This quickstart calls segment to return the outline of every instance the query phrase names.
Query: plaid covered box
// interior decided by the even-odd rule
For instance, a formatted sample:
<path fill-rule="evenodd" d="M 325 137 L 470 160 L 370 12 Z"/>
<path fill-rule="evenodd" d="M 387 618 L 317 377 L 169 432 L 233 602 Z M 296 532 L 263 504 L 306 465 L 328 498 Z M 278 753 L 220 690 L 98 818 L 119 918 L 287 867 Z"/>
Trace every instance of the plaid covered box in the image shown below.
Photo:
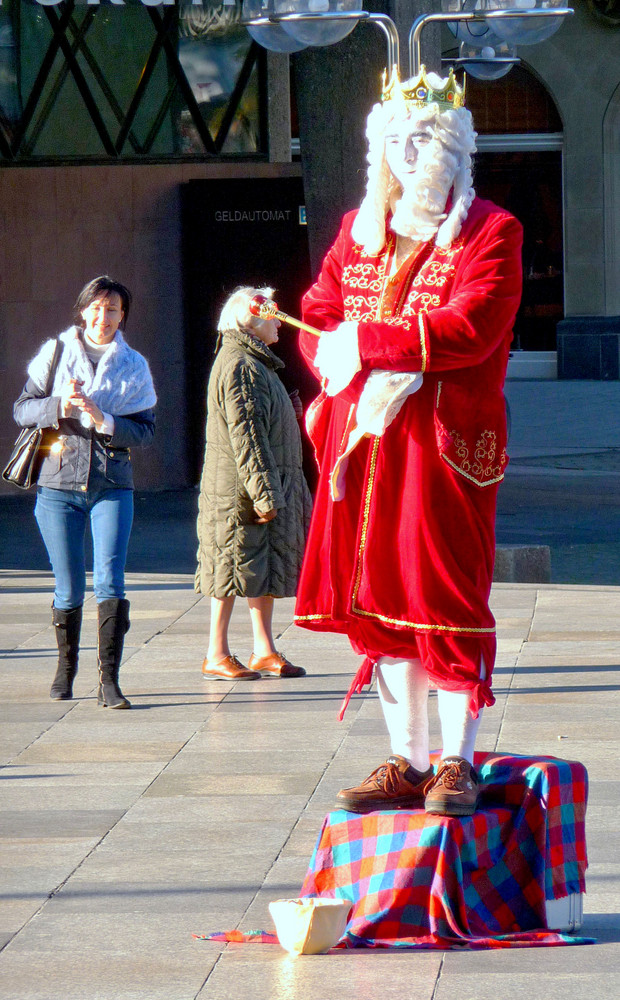
<path fill-rule="evenodd" d="M 474 816 L 457 818 L 427 815 L 423 809 L 378 811 L 363 816 L 341 810 L 330 813 L 325 819 L 300 895 L 323 895 L 351 900 L 354 906 L 342 945 L 348 946 L 461 947 L 500 947 L 537 944 L 582 943 L 589 939 L 571 937 L 546 930 L 546 901 L 585 891 L 587 773 L 582 764 L 550 757 L 536 758 L 512 755 L 476 754 L 475 764 L 482 785 L 478 808 Z"/>

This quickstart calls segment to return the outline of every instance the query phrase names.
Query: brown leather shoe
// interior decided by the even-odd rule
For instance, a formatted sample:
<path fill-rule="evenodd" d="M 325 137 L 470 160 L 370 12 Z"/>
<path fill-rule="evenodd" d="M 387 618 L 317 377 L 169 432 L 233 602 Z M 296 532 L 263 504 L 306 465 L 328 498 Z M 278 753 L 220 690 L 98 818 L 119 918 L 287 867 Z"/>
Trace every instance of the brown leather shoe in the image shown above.
<path fill-rule="evenodd" d="M 475 811 L 478 794 L 478 778 L 473 766 L 464 758 L 457 756 L 452 756 L 440 761 L 436 775 L 428 782 L 425 799 L 425 809 L 427 813 L 451 816 L 465 816 L 472 815 Z"/>
<path fill-rule="evenodd" d="M 359 786 L 344 789 L 339 792 L 336 799 L 337 807 L 359 813 L 366 813 L 376 810 L 384 810 L 421 807 L 424 799 L 424 788 L 433 774 L 432 767 L 422 773 L 412 767 L 406 759 L 398 755 L 391 755 L 387 761 L 370 774 Z"/>
<path fill-rule="evenodd" d="M 252 670 L 245 668 L 235 655 L 232 654 L 215 663 L 209 661 L 205 658 L 202 665 L 202 674 L 208 677 L 231 680 L 256 680 L 260 679 L 260 674 Z"/>
<path fill-rule="evenodd" d="M 276 652 L 267 656 L 261 657 L 257 657 L 252 653 L 248 664 L 249 668 L 262 674 L 288 678 L 305 676 L 306 672 L 304 668 L 292 664 L 281 654 Z"/>

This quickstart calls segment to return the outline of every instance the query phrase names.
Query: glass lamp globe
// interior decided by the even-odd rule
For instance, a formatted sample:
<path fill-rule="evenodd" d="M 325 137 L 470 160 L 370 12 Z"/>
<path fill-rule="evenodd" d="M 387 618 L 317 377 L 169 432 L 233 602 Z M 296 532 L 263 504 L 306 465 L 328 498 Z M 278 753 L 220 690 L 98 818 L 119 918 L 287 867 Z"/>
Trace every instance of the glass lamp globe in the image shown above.
<path fill-rule="evenodd" d="M 491 27 L 486 22 L 457 21 L 448 23 L 448 27 L 454 36 L 461 42 L 480 48 L 486 44 L 489 36 L 493 34 Z M 478 12 L 483 13 L 487 8 L 487 0 L 441 0 L 441 9 L 443 13 L 471 13 Z"/>
<path fill-rule="evenodd" d="M 528 16 L 523 18 L 492 18 L 492 28 L 496 35 L 514 45 L 529 45 L 537 44 L 546 40 L 554 34 L 562 25 L 564 18 L 547 16 L 543 17 Z M 547 11 L 566 6 L 561 0 L 486 0 L 487 9 L 492 10 L 519 9 L 532 15 L 541 10 Z"/>
<path fill-rule="evenodd" d="M 290 36 L 279 23 L 259 26 L 245 25 L 251 37 L 264 48 L 273 51 L 283 53 L 291 53 L 299 51 L 305 48 L 306 44 Z M 242 17 L 245 21 L 266 16 L 275 13 L 271 0 L 243 0 Z"/>
<path fill-rule="evenodd" d="M 326 46 L 338 42 L 348 35 L 356 26 L 359 21 L 355 19 L 337 20 L 329 20 L 328 13 L 348 13 L 362 10 L 362 0 L 274 0 L 274 14 L 303 14 L 324 15 L 324 17 L 317 17 L 310 21 L 284 21 L 281 25 L 287 34 L 306 45 L 317 46 Z"/>
<path fill-rule="evenodd" d="M 461 43 L 459 53 L 458 65 L 465 69 L 466 73 L 478 79 L 485 80 L 496 80 L 506 75 L 519 60 L 516 55 L 516 49 L 505 42 L 495 37 L 490 44 L 485 45 L 481 48 L 472 46 L 467 43 Z"/>

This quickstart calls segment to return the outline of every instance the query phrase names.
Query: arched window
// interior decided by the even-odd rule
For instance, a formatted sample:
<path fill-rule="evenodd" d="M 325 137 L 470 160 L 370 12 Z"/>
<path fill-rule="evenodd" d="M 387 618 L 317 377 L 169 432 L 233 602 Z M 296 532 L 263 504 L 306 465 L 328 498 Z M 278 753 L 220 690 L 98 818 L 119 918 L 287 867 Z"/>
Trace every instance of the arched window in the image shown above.
<path fill-rule="evenodd" d="M 487 82 L 467 77 L 466 103 L 473 115 L 475 127 L 479 135 L 474 180 L 477 193 L 508 209 L 522 222 L 524 229 L 523 264 L 523 297 L 515 325 L 513 346 L 515 350 L 536 351 L 556 351 L 556 325 L 564 316 L 562 157 L 563 127 L 557 108 L 541 82 L 521 63 L 500 80 Z"/>

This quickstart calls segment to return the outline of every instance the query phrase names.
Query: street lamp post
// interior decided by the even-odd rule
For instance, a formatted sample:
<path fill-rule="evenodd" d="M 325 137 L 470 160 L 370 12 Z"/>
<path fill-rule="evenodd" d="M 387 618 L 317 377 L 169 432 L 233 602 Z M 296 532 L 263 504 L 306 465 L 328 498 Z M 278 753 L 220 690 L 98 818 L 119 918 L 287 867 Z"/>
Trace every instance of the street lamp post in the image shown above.
<path fill-rule="evenodd" d="M 303 89 L 306 83 L 301 74 L 298 78 L 298 102 L 302 94 L 306 104 L 300 103 L 300 125 L 302 144 L 302 167 L 308 215 L 310 253 L 313 267 L 318 267 L 333 238 L 334 219 L 350 208 L 360 180 L 360 172 L 357 168 L 360 156 L 355 140 L 344 140 L 344 135 L 362 135 L 361 120 L 367 109 L 367 103 L 362 107 L 363 86 L 358 85 L 344 98 L 333 83 L 334 58 L 326 55 L 325 71 L 319 91 L 329 90 L 338 110 L 337 125 L 343 138 L 339 141 L 332 122 L 334 114 L 316 113 L 317 92 L 315 87 Z M 390 78 L 395 67 L 400 72 L 399 37 L 395 23 L 389 16 L 350 9 L 356 0 L 244 0 L 241 24 L 262 29 L 256 42 L 277 51 L 274 34 L 287 36 L 283 26 L 302 23 L 310 29 L 315 23 L 342 22 L 376 24 L 384 35 L 387 43 L 387 67 Z M 562 0 L 444 0 L 457 9 L 448 13 L 420 15 L 412 24 L 409 39 L 409 69 L 413 76 L 420 70 L 420 35 L 427 25 L 434 22 L 453 24 L 460 21 L 494 23 L 499 36 L 500 19 L 505 24 L 514 16 L 524 21 L 537 17 L 538 23 L 552 14 L 557 21 L 573 11 L 569 8 L 557 8 L 548 13 L 540 4 L 558 3 Z M 473 63 L 502 70 L 495 55 L 500 41 L 492 49 L 493 59 L 475 47 Z M 308 47 L 312 30 L 288 34 L 288 40 L 298 52 Z M 331 35 L 331 43 L 350 33 L 341 29 L 334 32 L 316 33 L 312 48 L 331 44 L 317 39 Z M 342 63 L 345 74 L 351 68 L 345 58 Z M 512 47 L 508 68 L 516 61 Z M 464 66 L 468 60 L 460 59 L 459 65 Z"/>
<path fill-rule="evenodd" d="M 311 26 L 313 22 L 318 23 L 328 21 L 334 22 L 352 20 L 376 24 L 384 34 L 387 44 L 387 66 L 390 74 L 394 66 L 399 67 L 400 63 L 399 38 L 396 26 L 391 18 L 387 15 L 363 11 L 347 11 L 339 12 L 335 11 L 326 13 L 305 13 L 269 14 L 258 17 L 243 18 L 241 23 L 247 27 L 266 28 L 283 24 L 307 23 Z M 256 39 L 261 44 L 268 48 L 269 37 L 265 34 L 264 41 Z M 303 45 L 298 48 L 308 47 Z"/>
<path fill-rule="evenodd" d="M 497 26 L 513 19 L 520 22 L 536 18 L 538 23 L 543 19 L 549 18 L 562 19 L 575 13 L 570 7 L 524 9 L 516 7 L 466 10 L 422 14 L 413 22 L 409 36 L 409 61 L 410 75 L 414 77 L 419 74 L 421 67 L 421 33 L 431 23 L 479 23 L 492 27 L 496 21 Z M 240 22 L 249 28 L 262 29 L 301 22 L 309 25 L 330 22 L 349 21 L 374 23 L 383 31 L 387 42 L 387 69 L 390 76 L 395 66 L 400 71 L 399 39 L 396 25 L 388 15 L 357 10 L 353 11 L 328 11 L 317 13 L 302 12 L 270 13 L 255 17 L 244 17 Z M 481 57 L 474 60 L 460 59 L 460 66 L 470 62 L 495 64 L 503 61 L 511 66 L 519 60 L 512 58 L 503 60 Z M 256 34 L 256 40 L 265 47 L 271 48 L 268 33 Z M 296 45 L 298 50 L 308 46 L 309 42 Z M 320 48 L 323 43 L 316 41 L 316 46 Z"/>
<path fill-rule="evenodd" d="M 501 9 L 452 13 L 440 12 L 421 15 L 414 21 L 409 34 L 409 59 L 411 76 L 415 77 L 419 74 L 421 66 L 420 52 L 421 48 L 421 35 L 424 28 L 431 23 L 455 23 L 471 22 L 493 24 L 494 21 L 519 18 L 520 19 L 553 17 L 558 18 L 573 15 L 573 8 L 566 7 L 546 10 Z"/>

